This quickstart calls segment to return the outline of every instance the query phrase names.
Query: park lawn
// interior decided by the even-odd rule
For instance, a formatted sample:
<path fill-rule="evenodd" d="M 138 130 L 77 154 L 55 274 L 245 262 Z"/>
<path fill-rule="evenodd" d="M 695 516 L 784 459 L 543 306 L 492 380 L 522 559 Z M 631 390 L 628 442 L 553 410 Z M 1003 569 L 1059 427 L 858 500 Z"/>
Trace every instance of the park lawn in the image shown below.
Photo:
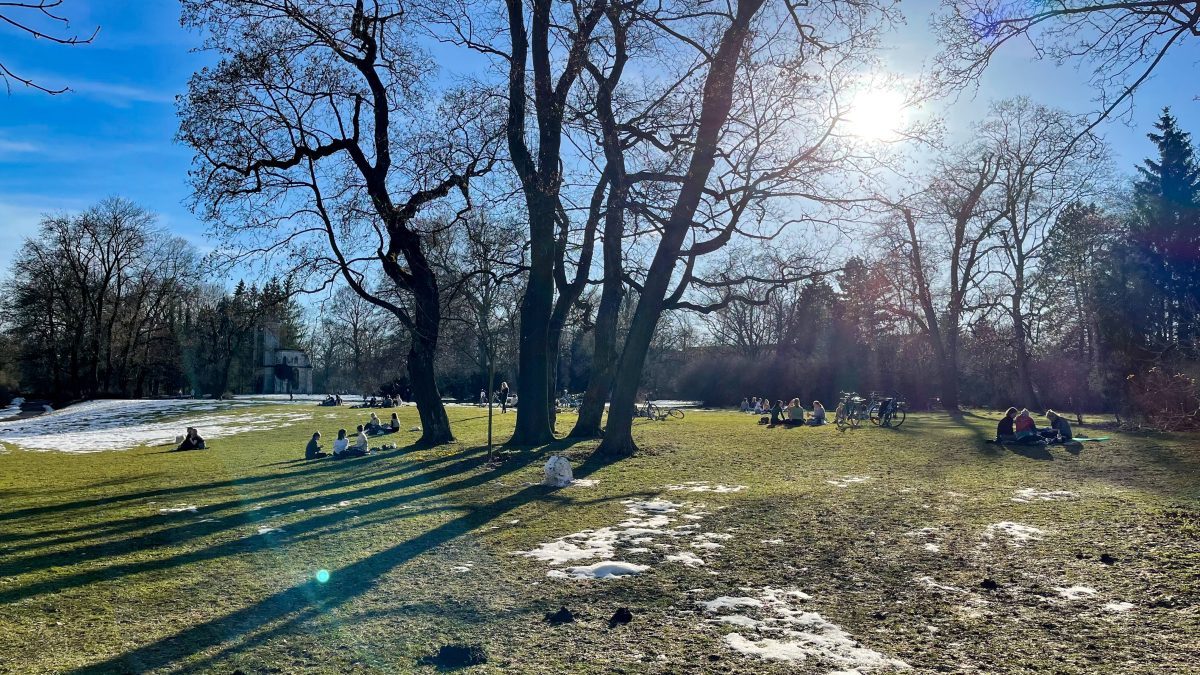
<path fill-rule="evenodd" d="M 403 449 L 348 461 L 299 462 L 310 425 L 218 438 L 206 452 L 170 453 L 164 446 L 84 455 L 14 451 L 0 455 L 0 673 L 388 673 L 433 670 L 421 661 L 448 643 L 482 643 L 490 659 L 478 672 L 668 672 L 827 673 L 856 665 L 816 653 L 801 661 L 766 660 L 731 649 L 728 633 L 759 641 L 752 628 L 723 623 L 696 604 L 723 596 L 762 598 L 764 588 L 801 591 L 809 597 L 797 606 L 841 627 L 864 651 L 928 672 L 1197 673 L 1200 644 L 1200 437 L 1117 434 L 1074 455 L 1061 448 L 1025 455 L 981 442 L 995 429 L 992 416 L 912 415 L 901 430 L 767 429 L 738 413 L 695 411 L 681 421 L 640 422 L 636 434 L 644 452 L 613 464 L 589 461 L 592 442 L 512 451 L 498 465 L 485 462 L 486 417 L 477 408 L 451 407 L 459 443 L 430 449 Z M 618 554 L 618 559 L 649 566 L 641 575 L 603 580 L 547 577 L 549 570 L 598 562 L 595 557 L 558 565 L 515 554 L 582 530 L 613 526 L 631 517 L 625 500 L 667 500 L 673 535 L 648 537 L 673 548 Z M 597 482 L 555 490 L 537 485 L 545 458 L 554 451 L 570 456 L 578 477 Z M 359 410 L 312 408 L 327 445 L 337 427 L 363 421 Z M 1052 500 L 1013 501 L 1027 489 L 1076 493 Z M 578 621 L 551 627 L 543 618 L 564 605 Z M 632 609 L 633 623 L 609 628 L 608 619 L 619 606 Z M 666 561 L 663 554 L 688 551 L 705 565 Z M 497 416 L 497 438 L 508 437 L 514 415 Z M 734 492 L 690 491 L 716 486 L 746 486 Z M 415 423 L 415 409 L 400 412 L 405 430 Z M 383 441 L 411 442 L 417 434 L 404 431 Z M 1007 522 L 1039 530 L 991 528 Z M 327 584 L 314 579 L 321 568 L 331 572 Z"/>

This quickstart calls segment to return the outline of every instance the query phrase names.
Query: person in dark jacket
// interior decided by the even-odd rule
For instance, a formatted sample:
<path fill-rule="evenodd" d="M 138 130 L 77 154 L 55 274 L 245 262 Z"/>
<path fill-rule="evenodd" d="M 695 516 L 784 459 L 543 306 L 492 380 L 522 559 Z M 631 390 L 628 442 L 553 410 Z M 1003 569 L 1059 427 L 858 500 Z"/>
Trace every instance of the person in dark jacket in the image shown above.
<path fill-rule="evenodd" d="M 1043 433 L 1050 443 L 1066 443 L 1073 440 L 1073 431 L 1071 426 L 1067 420 L 1053 410 L 1047 410 L 1045 416 L 1050 422 L 1049 433 Z"/>
<path fill-rule="evenodd" d="M 782 422 L 784 411 L 785 409 L 783 400 L 777 400 L 774 405 L 770 409 L 770 413 L 771 419 L 770 424 L 774 426 Z"/>
<path fill-rule="evenodd" d="M 306 446 L 305 459 L 309 460 L 316 459 L 328 456 L 328 454 L 322 451 L 320 444 L 321 433 L 315 431 L 312 437 Z"/>
<path fill-rule="evenodd" d="M 177 448 L 177 450 L 184 451 L 198 449 L 206 449 L 206 442 L 199 434 L 197 429 L 192 427 L 187 427 L 186 434 L 184 439 Z"/>
<path fill-rule="evenodd" d="M 1014 428 L 1014 421 L 1019 411 L 1014 407 L 1010 407 L 1006 412 L 1004 417 L 1000 420 L 997 426 L 996 437 L 996 441 L 1002 443 L 1009 442 L 1013 442 L 1017 439 Z"/>

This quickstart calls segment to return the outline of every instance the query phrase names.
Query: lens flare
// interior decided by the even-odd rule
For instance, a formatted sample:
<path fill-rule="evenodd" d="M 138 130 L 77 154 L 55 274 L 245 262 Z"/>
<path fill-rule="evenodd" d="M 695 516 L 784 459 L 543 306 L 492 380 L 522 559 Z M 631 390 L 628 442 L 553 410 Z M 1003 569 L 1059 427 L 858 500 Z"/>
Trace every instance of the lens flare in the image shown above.
<path fill-rule="evenodd" d="M 323 584 L 329 581 L 330 577 L 330 572 L 325 569 L 321 569 L 316 572 L 315 578 L 316 577 L 317 582 Z"/>

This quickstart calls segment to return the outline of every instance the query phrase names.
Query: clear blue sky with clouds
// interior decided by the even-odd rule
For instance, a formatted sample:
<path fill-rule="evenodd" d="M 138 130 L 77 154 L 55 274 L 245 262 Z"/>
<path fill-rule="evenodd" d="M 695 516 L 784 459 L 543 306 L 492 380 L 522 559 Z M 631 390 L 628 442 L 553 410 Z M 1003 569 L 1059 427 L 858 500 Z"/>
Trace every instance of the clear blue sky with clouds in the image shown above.
<path fill-rule="evenodd" d="M 22 238 L 32 232 L 44 212 L 77 211 L 113 194 L 129 198 L 158 213 L 162 225 L 205 249 L 205 227 L 187 208 L 190 151 L 174 142 L 177 125 L 173 98 L 185 90 L 188 76 L 213 58 L 194 51 L 200 38 L 178 26 L 179 5 L 172 0 L 67 0 L 61 11 L 72 19 L 71 31 L 88 35 L 96 25 L 101 29 L 93 44 L 74 47 L 59 46 L 17 35 L 10 27 L 0 27 L 0 57 L 9 68 L 48 86 L 69 86 L 73 91 L 53 97 L 14 85 L 11 95 L 0 92 L 0 268 L 7 269 Z M 1042 102 L 1082 113 L 1091 109 L 1091 95 L 1085 84 L 1086 76 L 1072 67 L 1032 62 L 1032 50 L 1014 44 L 1003 50 L 977 91 L 956 101 L 947 114 L 950 127 L 966 133 L 992 99 L 1024 94 Z M 1195 76 L 1200 38 L 1180 47 L 1160 68 L 1157 76 L 1138 93 L 1131 126 L 1118 119 L 1100 127 L 1114 148 L 1117 167 L 1124 172 L 1152 150 L 1144 136 L 1163 105 L 1170 105 L 1184 127 L 1200 139 L 1200 106 Z M 884 56 L 895 68 L 909 70 L 937 50 L 926 24 L 937 3 L 931 0 L 907 0 L 901 5 L 909 24 L 888 37 Z"/>

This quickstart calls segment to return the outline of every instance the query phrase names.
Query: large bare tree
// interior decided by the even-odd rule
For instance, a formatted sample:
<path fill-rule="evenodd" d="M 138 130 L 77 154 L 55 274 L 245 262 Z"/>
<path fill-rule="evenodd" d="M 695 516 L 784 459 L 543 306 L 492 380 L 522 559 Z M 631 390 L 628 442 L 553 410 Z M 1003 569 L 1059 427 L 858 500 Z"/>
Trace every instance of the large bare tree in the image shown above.
<path fill-rule="evenodd" d="M 454 440 L 434 375 L 442 311 L 437 275 L 428 257 L 426 238 L 455 218 L 418 218 L 425 211 L 448 208 L 456 194 L 459 209 L 469 206 L 469 183 L 490 171 L 497 136 L 487 95 L 432 91 L 433 60 L 419 49 L 403 3 L 393 0 L 360 0 L 343 3 L 290 0 L 184 0 L 183 24 L 206 33 L 206 46 L 220 55 L 218 64 L 195 73 L 181 105 L 181 139 L 196 151 L 193 179 L 197 205 L 228 243 L 226 251 L 242 258 L 271 256 L 305 284 L 323 286 L 338 278 L 365 299 L 391 313 L 411 335 L 406 367 L 422 424 L 422 443 L 440 443 Z"/>

